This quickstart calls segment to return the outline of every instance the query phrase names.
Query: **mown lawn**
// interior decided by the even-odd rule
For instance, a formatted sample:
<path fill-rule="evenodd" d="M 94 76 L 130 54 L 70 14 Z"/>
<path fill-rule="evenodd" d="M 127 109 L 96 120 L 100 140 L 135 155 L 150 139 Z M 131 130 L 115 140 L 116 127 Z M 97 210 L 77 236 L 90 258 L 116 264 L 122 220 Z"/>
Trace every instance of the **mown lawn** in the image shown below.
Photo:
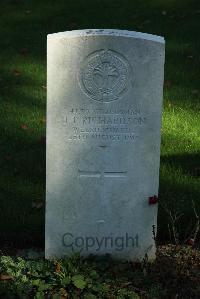
<path fill-rule="evenodd" d="M 173 213 L 183 213 L 176 225 L 181 240 L 190 236 L 196 220 L 192 206 L 193 201 L 199 214 L 200 212 L 200 104 L 200 2 L 193 0 L 134 0 L 57 0 L 5 0 L 1 2 L 0 17 L 0 164 L 1 168 L 0 179 L 0 243 L 9 246 L 21 247 L 30 246 L 43 246 L 44 240 L 45 171 L 46 65 L 46 34 L 74 29 L 93 28 L 116 28 L 140 31 L 164 36 L 166 40 L 166 52 L 164 102 L 161 154 L 160 183 L 159 197 L 162 204 L 159 209 L 158 228 L 158 241 L 163 242 L 168 241 L 170 237 L 169 230 L 170 218 L 166 211 L 166 207 Z"/>

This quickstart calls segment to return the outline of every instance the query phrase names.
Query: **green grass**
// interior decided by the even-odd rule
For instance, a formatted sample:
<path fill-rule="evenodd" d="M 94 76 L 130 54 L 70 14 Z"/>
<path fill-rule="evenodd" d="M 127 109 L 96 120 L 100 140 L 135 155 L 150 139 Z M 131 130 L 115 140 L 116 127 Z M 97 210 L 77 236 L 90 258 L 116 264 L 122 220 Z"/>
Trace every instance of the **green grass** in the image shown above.
<path fill-rule="evenodd" d="M 160 184 L 159 196 L 161 201 L 173 211 L 180 211 L 184 214 L 179 223 L 179 232 L 183 235 L 190 220 L 194 218 L 191 201 L 195 202 L 197 209 L 200 213 L 200 114 L 200 89 L 199 85 L 200 71 L 200 2 L 192 0 L 154 0 L 150 1 L 140 0 L 60 0 L 56 1 L 50 0 L 5 0 L 1 3 L 0 20 L 0 148 L 1 153 L 0 160 L 1 171 L 0 176 L 0 241 L 6 244 L 16 246 L 34 246 L 43 245 L 44 235 L 45 174 L 45 145 L 44 140 L 45 132 L 46 93 L 46 34 L 74 29 L 91 28 L 116 28 L 140 31 L 164 36 L 166 40 L 166 55 L 163 122 L 161 153 Z M 168 240 L 168 217 L 164 210 L 160 207 L 158 222 L 159 241 Z"/>

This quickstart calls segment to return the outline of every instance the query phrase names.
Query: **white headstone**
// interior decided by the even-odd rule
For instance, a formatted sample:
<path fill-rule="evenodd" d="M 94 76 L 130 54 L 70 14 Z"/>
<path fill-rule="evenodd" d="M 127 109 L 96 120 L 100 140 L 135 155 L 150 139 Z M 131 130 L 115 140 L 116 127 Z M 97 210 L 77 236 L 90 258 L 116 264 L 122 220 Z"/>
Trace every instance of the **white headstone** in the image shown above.
<path fill-rule="evenodd" d="M 47 128 L 47 172 L 46 201 L 46 231 L 45 250 L 47 259 L 53 256 L 59 257 L 78 251 L 83 255 L 112 253 L 113 257 L 135 260 L 143 258 L 146 254 L 152 259 L 155 254 L 155 246 L 152 231 L 152 226 L 157 224 L 157 204 L 149 205 L 149 197 L 158 195 L 159 175 L 160 145 L 164 59 L 164 38 L 153 35 L 129 31 L 93 29 L 58 33 L 48 35 L 48 79 Z"/>

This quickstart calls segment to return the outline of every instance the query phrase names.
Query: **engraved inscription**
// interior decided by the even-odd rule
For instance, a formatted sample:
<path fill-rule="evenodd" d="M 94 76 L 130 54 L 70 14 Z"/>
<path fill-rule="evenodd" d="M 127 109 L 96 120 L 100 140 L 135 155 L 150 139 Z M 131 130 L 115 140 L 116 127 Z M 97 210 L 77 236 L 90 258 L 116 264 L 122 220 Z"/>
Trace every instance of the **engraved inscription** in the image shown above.
<path fill-rule="evenodd" d="M 65 116 L 65 124 L 68 126 L 70 134 L 67 139 L 73 141 L 85 141 L 89 140 L 106 141 L 114 141 L 118 142 L 120 141 L 133 142 L 138 138 L 139 128 L 144 126 L 146 123 L 146 117 L 140 113 L 140 111 L 132 108 L 122 109 L 119 108 L 115 110 L 108 109 L 84 108 L 72 108 Z"/>
<path fill-rule="evenodd" d="M 127 91 L 130 76 L 129 72 L 130 68 L 129 64 L 125 57 L 115 51 L 106 49 L 101 49 L 103 50 L 96 51 L 92 53 L 87 57 L 85 62 L 84 62 L 79 74 L 79 80 L 81 88 L 84 92 L 88 96 L 92 99 L 101 102 L 108 102 L 116 100 L 122 97 L 122 95 Z"/>

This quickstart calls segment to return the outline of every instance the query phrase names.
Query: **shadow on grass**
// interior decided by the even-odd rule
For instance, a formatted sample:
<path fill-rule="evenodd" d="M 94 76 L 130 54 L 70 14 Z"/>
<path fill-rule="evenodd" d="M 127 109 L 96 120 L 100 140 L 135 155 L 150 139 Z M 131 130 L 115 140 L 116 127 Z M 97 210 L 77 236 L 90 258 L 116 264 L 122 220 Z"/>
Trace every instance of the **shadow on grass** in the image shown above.
<path fill-rule="evenodd" d="M 166 208 L 174 215 L 181 215 L 180 219 L 175 224 L 178 234 L 176 238 L 183 241 L 193 236 L 197 221 L 193 206 L 193 201 L 197 213 L 200 217 L 200 190 L 199 188 L 200 176 L 198 164 L 200 167 L 200 154 L 181 154 L 179 155 L 172 155 L 161 157 L 160 180 L 160 184 L 159 193 L 160 201 L 158 217 L 158 239 L 161 243 L 167 240 L 174 240 L 173 235 L 170 236 L 169 228 L 172 224 Z"/>
<path fill-rule="evenodd" d="M 162 156 L 161 159 L 161 163 L 164 164 L 168 164 L 168 166 L 172 169 L 179 169 L 183 175 L 189 176 L 200 179 L 200 152 L 198 153 L 194 153 L 188 154 L 186 153 L 177 155 L 177 154 L 166 156 Z"/>
<path fill-rule="evenodd" d="M 8 81 L 7 83 L 9 87 L 8 91 L 4 87 L 2 94 L 3 101 L 0 109 L 1 113 L 0 126 L 0 147 L 1 151 L 0 164 L 1 169 L 0 180 L 0 240 L 1 246 L 11 246 L 22 247 L 38 245 L 44 246 L 44 220 L 45 192 L 45 124 L 43 118 L 46 103 L 42 101 L 42 96 L 31 96 L 31 89 L 37 90 L 41 88 L 34 79 L 23 76 L 23 78 L 13 78 L 8 74 L 4 74 L 3 78 Z M 30 88 L 30 93 L 26 92 L 25 88 Z"/>
<path fill-rule="evenodd" d="M 8 150 L 4 149 L 4 154 L 1 158 L 0 164 L 1 168 L 0 183 L 1 188 L 0 197 L 1 206 L 0 207 L 0 244 L 19 247 L 38 245 L 43 246 L 44 232 L 45 181 L 45 146 L 44 142 L 39 142 L 33 137 L 31 137 L 31 132 L 20 132 L 20 134 L 9 135 L 8 130 L 6 131 L 6 140 L 9 144 Z M 5 140 L 1 139 L 1 143 Z"/>

